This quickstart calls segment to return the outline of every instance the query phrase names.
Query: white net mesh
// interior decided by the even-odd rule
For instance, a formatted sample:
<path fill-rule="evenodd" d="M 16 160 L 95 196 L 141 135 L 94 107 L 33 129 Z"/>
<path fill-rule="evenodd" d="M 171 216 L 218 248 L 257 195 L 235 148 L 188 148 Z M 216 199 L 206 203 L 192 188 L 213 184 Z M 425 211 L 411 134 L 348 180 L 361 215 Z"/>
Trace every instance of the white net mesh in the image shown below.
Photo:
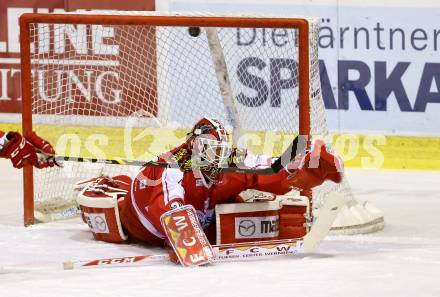
<path fill-rule="evenodd" d="M 191 24 L 179 27 L 165 26 L 132 25 L 60 24 L 32 23 L 30 28 L 32 75 L 32 96 L 33 130 L 54 144 L 58 155 L 112 159 L 116 158 L 148 160 L 185 140 L 186 133 L 199 118 L 206 117 L 215 118 L 224 123 L 228 130 L 232 130 L 224 100 L 221 93 L 205 28 L 189 28 Z M 234 102 L 244 133 L 242 145 L 257 153 L 278 155 L 287 147 L 298 132 L 299 123 L 298 100 L 298 57 L 300 47 L 308 47 L 310 51 L 310 103 L 311 133 L 329 139 L 319 79 L 318 50 L 319 24 L 318 19 L 309 19 L 309 44 L 299 44 L 298 30 L 281 28 L 215 28 L 225 60 Z M 72 215 L 73 207 L 52 210 L 53 201 L 73 201 L 75 197 L 72 185 L 79 180 L 101 175 L 131 174 L 138 169 L 125 166 L 66 162 L 63 168 L 34 171 L 34 196 L 37 211 L 48 213 L 50 219 Z M 328 191 L 337 190 L 352 195 L 345 180 L 340 186 L 326 184 L 313 192 L 317 206 Z M 109 14 L 152 15 L 144 12 L 105 12 Z"/>

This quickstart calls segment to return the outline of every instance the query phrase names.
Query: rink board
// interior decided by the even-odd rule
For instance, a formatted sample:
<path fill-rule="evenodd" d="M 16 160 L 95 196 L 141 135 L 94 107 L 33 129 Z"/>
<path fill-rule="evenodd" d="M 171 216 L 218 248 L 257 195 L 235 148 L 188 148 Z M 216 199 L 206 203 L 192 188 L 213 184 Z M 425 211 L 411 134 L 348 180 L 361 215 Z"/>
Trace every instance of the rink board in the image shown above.
<path fill-rule="evenodd" d="M 129 159 L 148 160 L 159 154 L 168 150 L 184 141 L 187 130 L 156 128 L 145 129 L 133 128 L 129 131 L 116 127 L 93 127 L 93 134 L 89 127 L 77 126 L 70 126 L 65 129 L 66 135 L 52 135 L 48 140 L 52 142 L 60 155 L 70 155 L 86 157 L 104 157 L 108 158 L 117 157 Z M 332 136 L 334 147 L 344 160 L 346 167 L 401 169 L 440 170 L 440 138 L 430 137 L 390 136 L 384 135 L 336 134 Z M 248 141 L 248 147 L 255 152 L 276 155 L 280 153 L 288 144 L 293 135 L 274 132 L 260 133 L 252 133 Z M 0 123 L 0 130 L 7 131 L 21 130 L 21 126 L 17 124 L 10 124 Z M 52 129 L 52 125 L 40 125 L 37 130 L 42 136 Z"/>

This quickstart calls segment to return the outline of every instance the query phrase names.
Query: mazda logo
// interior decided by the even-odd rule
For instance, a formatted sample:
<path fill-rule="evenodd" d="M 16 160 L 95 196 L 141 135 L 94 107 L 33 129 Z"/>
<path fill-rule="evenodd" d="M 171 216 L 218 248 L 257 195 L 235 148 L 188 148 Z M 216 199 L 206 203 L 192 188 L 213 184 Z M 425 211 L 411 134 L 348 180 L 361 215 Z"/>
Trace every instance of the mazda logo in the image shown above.
<path fill-rule="evenodd" d="M 251 236 L 255 233 L 256 229 L 255 223 L 253 221 L 249 220 L 242 220 L 239 224 L 238 229 L 238 233 L 242 236 Z"/>
<path fill-rule="evenodd" d="M 94 220 L 95 221 L 95 225 L 99 231 L 103 231 L 102 232 L 106 230 L 106 224 L 105 220 L 101 217 L 100 216 L 96 216 Z"/>

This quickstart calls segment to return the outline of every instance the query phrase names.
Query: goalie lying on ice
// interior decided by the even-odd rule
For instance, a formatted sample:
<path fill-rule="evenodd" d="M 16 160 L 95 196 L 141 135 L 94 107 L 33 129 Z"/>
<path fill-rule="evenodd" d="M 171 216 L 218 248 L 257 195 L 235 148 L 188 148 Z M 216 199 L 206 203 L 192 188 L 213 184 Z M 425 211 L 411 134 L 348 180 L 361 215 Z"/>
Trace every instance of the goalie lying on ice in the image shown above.
<path fill-rule="evenodd" d="M 270 201 L 255 203 L 243 203 L 257 200 L 243 198 L 242 191 L 253 189 L 270 193 L 269 198 L 285 194 L 293 189 L 308 190 L 328 180 L 338 183 L 342 177 L 341 161 L 326 150 L 325 145 L 319 141 L 314 144 L 312 150 L 293 160 L 282 170 L 271 176 L 236 173 L 222 173 L 221 164 L 227 162 L 231 166 L 237 166 L 238 152 L 229 148 L 225 130 L 219 122 L 213 119 L 203 118 L 196 124 L 188 135 L 186 142 L 157 158 L 161 162 L 177 162 L 179 168 L 144 167 L 132 180 L 129 176 L 101 177 L 77 183 L 75 187 L 79 190 L 78 201 L 85 221 L 91 229 L 95 239 L 111 242 L 124 242 L 134 240 L 154 245 L 166 245 L 167 236 L 160 219 L 163 214 L 186 205 L 193 205 L 201 225 L 211 242 L 217 237 L 217 243 L 221 243 L 303 237 L 307 231 L 308 202 Z M 270 165 L 274 158 L 245 152 L 241 155 L 243 164 L 247 167 L 258 168 Z M 217 207 L 217 220 L 215 220 L 215 211 L 217 205 L 226 205 L 227 207 Z M 197 162 L 199 166 L 191 166 Z"/>

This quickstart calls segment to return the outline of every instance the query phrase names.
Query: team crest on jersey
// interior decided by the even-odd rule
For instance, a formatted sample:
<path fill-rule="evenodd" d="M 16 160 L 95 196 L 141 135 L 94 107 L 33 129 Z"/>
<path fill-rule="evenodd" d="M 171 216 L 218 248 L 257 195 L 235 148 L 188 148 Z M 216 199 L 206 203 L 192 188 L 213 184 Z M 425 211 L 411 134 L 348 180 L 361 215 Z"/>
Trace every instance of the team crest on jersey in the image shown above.
<path fill-rule="evenodd" d="M 201 180 L 203 179 L 198 179 L 194 182 L 196 182 L 196 187 L 200 187 L 204 185 L 203 181 Z"/>

